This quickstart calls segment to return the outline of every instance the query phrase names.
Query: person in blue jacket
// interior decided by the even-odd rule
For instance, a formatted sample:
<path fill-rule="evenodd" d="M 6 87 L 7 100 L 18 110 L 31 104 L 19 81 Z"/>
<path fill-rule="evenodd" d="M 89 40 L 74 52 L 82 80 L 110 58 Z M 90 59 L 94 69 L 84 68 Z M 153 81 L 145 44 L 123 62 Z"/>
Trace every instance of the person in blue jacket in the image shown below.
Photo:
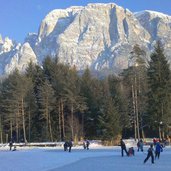
<path fill-rule="evenodd" d="M 160 142 L 158 142 L 156 143 L 155 154 L 155 159 L 158 158 L 159 160 L 160 156 L 160 152 L 164 151 L 163 150 L 162 146 L 161 146 Z"/>

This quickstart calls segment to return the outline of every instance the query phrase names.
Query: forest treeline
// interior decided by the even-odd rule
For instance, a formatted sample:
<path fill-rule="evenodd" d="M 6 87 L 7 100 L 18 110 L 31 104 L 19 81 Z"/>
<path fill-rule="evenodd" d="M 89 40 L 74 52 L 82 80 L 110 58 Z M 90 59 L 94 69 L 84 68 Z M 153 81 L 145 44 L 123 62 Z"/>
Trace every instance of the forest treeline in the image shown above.
<path fill-rule="evenodd" d="M 136 44 L 128 55 L 129 56 L 128 69 L 126 69 L 119 75 L 109 75 L 102 78 L 94 76 L 88 68 L 81 74 L 77 71 L 76 67 L 72 67 L 59 63 L 57 58 L 46 57 L 43 62 L 42 66 L 36 65 L 30 62 L 25 72 L 22 73 L 16 70 L 5 78 L 1 80 L 0 89 L 0 142 L 6 142 L 12 138 L 16 143 L 21 141 L 28 142 L 63 141 L 71 138 L 76 141 L 84 138 L 93 139 L 98 139 L 113 142 L 121 137 L 127 138 L 132 137 L 139 139 L 146 137 L 154 137 L 165 138 L 170 135 L 171 123 L 171 73 L 169 65 L 160 42 L 158 42 L 154 48 L 154 52 L 150 56 L 150 60 L 147 60 L 146 53 Z"/>

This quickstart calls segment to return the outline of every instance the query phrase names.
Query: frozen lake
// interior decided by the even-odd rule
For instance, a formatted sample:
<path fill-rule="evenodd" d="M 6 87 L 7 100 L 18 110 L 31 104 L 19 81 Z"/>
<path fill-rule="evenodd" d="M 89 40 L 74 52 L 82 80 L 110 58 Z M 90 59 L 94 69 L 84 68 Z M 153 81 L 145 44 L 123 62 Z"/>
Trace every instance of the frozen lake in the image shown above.
<path fill-rule="evenodd" d="M 91 147 L 90 145 L 90 150 L 83 150 L 82 147 L 73 147 L 71 153 L 67 152 L 64 152 L 62 147 L 44 148 L 27 148 L 29 147 L 18 148 L 17 151 L 9 151 L 9 147 L 0 147 L 0 160 L 1 162 L 0 167 L 0 171 L 113 171 L 111 170 L 118 171 L 171 171 L 171 147 L 166 147 L 161 154 L 160 160 L 155 160 L 155 164 L 151 164 L 151 160 L 149 159 L 146 164 L 143 164 L 143 160 L 146 158 L 148 146 L 144 148 L 144 152 L 137 152 L 135 149 L 135 156 L 127 157 L 128 156 L 121 157 L 120 147 L 105 147 L 101 146 L 97 147 Z"/>

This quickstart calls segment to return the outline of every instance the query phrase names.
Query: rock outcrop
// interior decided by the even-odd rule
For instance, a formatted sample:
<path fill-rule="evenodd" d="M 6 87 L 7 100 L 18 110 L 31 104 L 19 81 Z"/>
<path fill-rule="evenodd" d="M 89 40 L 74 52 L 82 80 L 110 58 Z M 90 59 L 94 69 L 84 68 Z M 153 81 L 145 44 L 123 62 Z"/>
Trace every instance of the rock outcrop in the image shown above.
<path fill-rule="evenodd" d="M 24 70 L 30 60 L 35 63 L 41 63 L 46 56 L 49 55 L 53 57 L 56 56 L 60 62 L 74 66 L 79 70 L 83 70 L 88 67 L 92 70 L 100 71 L 105 70 L 111 70 L 116 74 L 128 67 L 128 60 L 131 49 L 135 44 L 139 44 L 141 48 L 145 49 L 148 55 L 153 48 L 154 44 L 158 40 L 162 41 L 165 47 L 165 51 L 168 56 L 168 60 L 170 60 L 169 55 L 171 51 L 171 16 L 152 11 L 145 11 L 134 13 L 115 4 L 112 3 L 108 4 L 89 4 L 84 7 L 71 7 L 65 10 L 57 9 L 50 12 L 43 20 L 40 25 L 38 33 L 28 35 L 22 45 L 14 43 L 8 39 L 3 40 L 0 36 L 0 54 L 1 68 L 0 72 L 11 73 L 16 67 L 20 70 Z"/>

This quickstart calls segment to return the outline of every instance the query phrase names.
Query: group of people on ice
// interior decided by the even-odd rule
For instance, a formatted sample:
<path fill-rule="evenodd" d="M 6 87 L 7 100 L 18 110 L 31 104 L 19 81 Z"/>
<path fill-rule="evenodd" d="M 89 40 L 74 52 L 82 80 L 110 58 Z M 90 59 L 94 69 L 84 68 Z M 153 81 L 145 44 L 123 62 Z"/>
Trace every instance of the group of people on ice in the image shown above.
<path fill-rule="evenodd" d="M 157 158 L 159 159 L 160 158 L 160 154 L 163 150 L 163 146 L 160 143 L 160 141 L 156 141 L 154 144 L 154 141 L 151 145 L 150 143 L 150 146 L 147 152 L 148 152 L 147 155 L 147 156 L 144 161 L 145 164 L 147 162 L 150 157 L 151 159 L 151 163 L 154 164 L 154 159 L 155 158 L 156 159 Z M 121 154 L 123 158 L 124 154 L 124 150 L 127 156 L 130 156 L 135 154 L 134 149 L 133 147 L 129 148 L 128 152 L 124 141 L 123 140 L 122 138 L 120 142 L 121 150 Z M 137 151 L 141 151 L 140 150 L 143 152 L 144 151 L 143 148 L 144 144 L 142 139 L 140 140 L 139 140 L 137 144 L 137 149 L 138 147 Z M 154 152 L 155 153 L 155 157 L 154 156 Z M 154 149 L 155 147 L 155 151 Z"/>
<path fill-rule="evenodd" d="M 83 141 L 83 148 L 89 150 L 89 146 L 90 144 L 89 140 L 85 140 L 87 141 Z"/>
<path fill-rule="evenodd" d="M 155 159 L 158 158 L 159 159 L 160 158 L 160 154 L 163 150 L 163 148 L 161 144 L 159 143 L 161 142 L 156 142 L 156 144 L 151 144 L 149 149 L 148 150 L 147 156 L 144 161 L 145 164 L 150 157 L 151 157 L 151 161 L 153 165 L 154 163 L 154 150 L 153 145 L 155 148 Z"/>
<path fill-rule="evenodd" d="M 72 140 L 72 139 L 69 141 L 65 141 L 64 146 L 64 151 L 68 151 L 71 152 L 71 149 L 73 145 Z"/>
<path fill-rule="evenodd" d="M 71 152 L 71 149 L 73 145 L 72 140 L 72 139 L 69 141 L 65 141 L 64 146 L 64 151 L 68 151 Z M 89 140 L 85 140 L 87 141 L 83 141 L 83 148 L 89 150 L 89 146 L 90 144 Z"/>

